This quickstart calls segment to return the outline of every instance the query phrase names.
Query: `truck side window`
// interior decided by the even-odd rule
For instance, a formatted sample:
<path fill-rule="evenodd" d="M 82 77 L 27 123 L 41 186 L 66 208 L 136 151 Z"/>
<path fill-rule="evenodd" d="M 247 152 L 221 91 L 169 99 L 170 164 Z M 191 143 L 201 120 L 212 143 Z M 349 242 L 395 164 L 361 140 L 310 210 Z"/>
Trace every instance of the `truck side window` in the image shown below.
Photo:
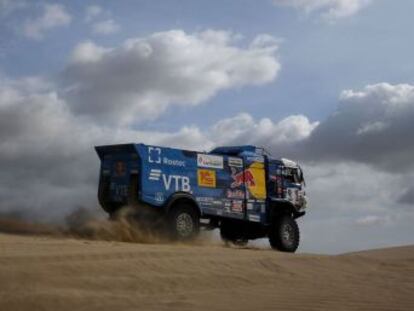
<path fill-rule="evenodd" d="M 277 192 L 277 187 L 278 174 L 280 178 L 281 171 L 280 170 L 280 166 L 279 162 L 273 161 L 269 161 L 269 168 L 267 182 L 267 189 L 269 196 L 276 196 Z"/>
<path fill-rule="evenodd" d="M 268 181 L 268 190 L 270 194 L 271 195 L 272 195 L 276 194 L 277 190 L 276 176 L 272 174 L 270 174 Z"/>

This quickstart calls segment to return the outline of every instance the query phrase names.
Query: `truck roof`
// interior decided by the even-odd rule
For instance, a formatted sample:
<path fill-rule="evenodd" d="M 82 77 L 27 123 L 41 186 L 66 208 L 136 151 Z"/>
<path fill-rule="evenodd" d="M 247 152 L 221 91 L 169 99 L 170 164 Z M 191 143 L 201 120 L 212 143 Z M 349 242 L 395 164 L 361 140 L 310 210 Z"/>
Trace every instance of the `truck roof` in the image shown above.
<path fill-rule="evenodd" d="M 221 146 L 213 149 L 208 153 L 214 154 L 234 156 L 242 156 L 248 154 L 253 155 L 264 156 L 264 149 L 257 147 L 253 145 L 240 145 L 238 146 Z M 95 146 L 95 149 L 102 161 L 104 156 L 121 152 L 128 153 L 132 153 L 137 152 L 136 146 L 141 145 L 145 146 L 145 144 L 139 143 L 138 144 L 132 143 L 126 144 L 107 145 L 101 146 Z M 269 157 L 270 160 L 279 161 L 283 163 L 287 167 L 295 168 L 300 166 L 296 162 L 285 158 L 277 159 Z"/>

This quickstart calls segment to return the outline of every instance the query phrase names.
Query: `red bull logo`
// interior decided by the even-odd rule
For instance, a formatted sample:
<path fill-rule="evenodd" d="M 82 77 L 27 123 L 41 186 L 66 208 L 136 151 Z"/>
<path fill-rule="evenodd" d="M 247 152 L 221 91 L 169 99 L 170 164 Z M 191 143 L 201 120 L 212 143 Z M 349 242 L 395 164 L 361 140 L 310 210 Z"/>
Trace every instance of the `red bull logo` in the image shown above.
<path fill-rule="evenodd" d="M 232 188 L 238 188 L 244 184 L 248 190 L 248 194 L 250 194 L 253 198 L 260 199 L 266 199 L 266 187 L 264 166 L 263 163 L 253 162 L 247 169 L 237 172 L 236 168 L 232 168 L 232 175 L 233 181 L 230 186 Z"/>
<path fill-rule="evenodd" d="M 252 173 L 248 168 L 247 170 L 243 170 L 239 172 L 235 172 L 235 170 L 233 170 L 232 175 L 233 181 L 231 185 L 231 188 L 235 188 L 239 187 L 244 184 L 245 184 L 249 187 L 253 187 L 255 186 L 255 182 L 254 177 Z"/>

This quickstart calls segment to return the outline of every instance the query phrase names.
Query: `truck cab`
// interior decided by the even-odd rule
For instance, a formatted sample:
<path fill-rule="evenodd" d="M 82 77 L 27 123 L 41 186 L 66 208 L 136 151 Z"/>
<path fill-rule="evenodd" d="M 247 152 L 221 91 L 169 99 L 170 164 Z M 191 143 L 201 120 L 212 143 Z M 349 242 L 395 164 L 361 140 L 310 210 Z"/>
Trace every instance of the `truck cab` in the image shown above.
<path fill-rule="evenodd" d="M 287 159 L 282 158 L 281 160 L 277 160 L 269 159 L 268 166 L 268 197 L 270 201 L 277 202 L 284 202 L 292 204 L 296 211 L 299 213 L 305 210 L 307 202 L 306 200 L 305 183 L 303 171 L 297 163 Z"/>

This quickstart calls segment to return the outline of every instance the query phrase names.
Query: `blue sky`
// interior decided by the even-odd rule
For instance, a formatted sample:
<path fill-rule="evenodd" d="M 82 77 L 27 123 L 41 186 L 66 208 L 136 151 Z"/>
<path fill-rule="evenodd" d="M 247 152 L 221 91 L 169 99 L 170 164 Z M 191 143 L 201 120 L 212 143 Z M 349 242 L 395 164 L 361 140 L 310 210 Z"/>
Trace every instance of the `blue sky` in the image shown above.
<path fill-rule="evenodd" d="M 23 210 L 45 217 L 58 218 L 77 206 L 96 207 L 97 160 L 91 149 L 93 145 L 131 141 L 203 150 L 219 145 L 252 144 L 263 146 L 275 154 L 300 160 L 306 169 L 311 210 L 301 223 L 304 234 L 303 251 L 332 252 L 413 243 L 414 169 L 412 161 L 414 154 L 414 79 L 413 0 L 317 0 L 131 1 L 56 1 L 0 0 L 0 170 L 0 212 Z M 28 202 L 21 197 L 21 188 L 36 200 Z M 64 202 L 59 210 L 47 208 L 57 202 Z"/>

